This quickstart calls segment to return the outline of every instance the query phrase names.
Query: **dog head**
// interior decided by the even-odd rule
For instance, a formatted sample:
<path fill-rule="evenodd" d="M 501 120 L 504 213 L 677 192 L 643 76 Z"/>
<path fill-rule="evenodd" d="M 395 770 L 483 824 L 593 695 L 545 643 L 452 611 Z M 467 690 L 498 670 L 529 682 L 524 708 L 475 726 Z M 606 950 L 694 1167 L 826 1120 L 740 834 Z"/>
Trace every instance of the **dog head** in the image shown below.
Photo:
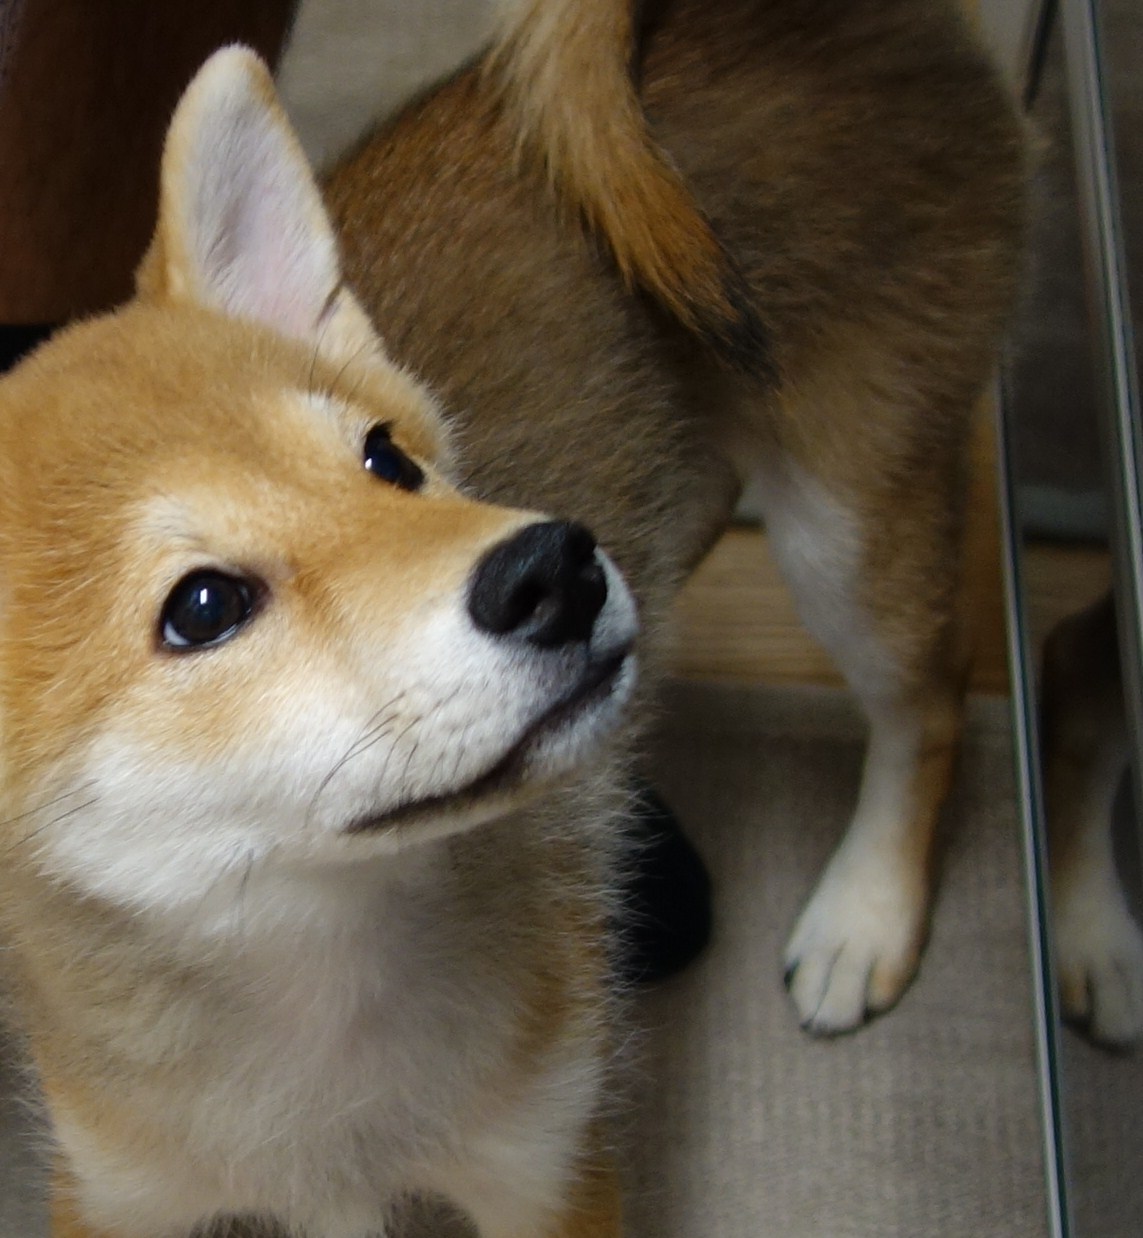
<path fill-rule="evenodd" d="M 450 486 L 448 433 L 431 393 L 391 360 L 340 276 L 335 240 L 310 171 L 257 57 L 237 47 L 215 54 L 191 85 L 174 116 L 164 153 L 159 224 L 130 305 L 62 333 L 0 383 L 0 638 L 6 853 L 100 897 L 144 907 L 197 899 L 223 876 L 258 865 L 333 866 L 484 822 L 581 766 L 616 722 L 633 679 L 634 606 L 620 576 L 583 527 L 472 501 Z"/>

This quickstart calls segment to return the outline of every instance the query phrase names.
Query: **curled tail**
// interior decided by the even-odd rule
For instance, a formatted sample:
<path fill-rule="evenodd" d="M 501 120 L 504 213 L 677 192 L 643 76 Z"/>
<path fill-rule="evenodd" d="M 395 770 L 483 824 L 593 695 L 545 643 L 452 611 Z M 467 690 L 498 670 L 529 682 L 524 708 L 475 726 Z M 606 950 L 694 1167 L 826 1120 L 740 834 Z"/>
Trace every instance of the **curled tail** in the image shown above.
<path fill-rule="evenodd" d="M 701 336 L 737 366 L 760 374 L 768 369 L 765 337 L 745 278 L 712 229 L 677 171 L 650 135 L 632 77 L 632 64 L 636 51 L 635 0 L 502 0 L 499 37 L 488 64 L 518 128 L 523 148 L 541 154 L 560 195 L 583 214 L 608 245 L 625 280 L 647 292 L 685 326 Z"/>

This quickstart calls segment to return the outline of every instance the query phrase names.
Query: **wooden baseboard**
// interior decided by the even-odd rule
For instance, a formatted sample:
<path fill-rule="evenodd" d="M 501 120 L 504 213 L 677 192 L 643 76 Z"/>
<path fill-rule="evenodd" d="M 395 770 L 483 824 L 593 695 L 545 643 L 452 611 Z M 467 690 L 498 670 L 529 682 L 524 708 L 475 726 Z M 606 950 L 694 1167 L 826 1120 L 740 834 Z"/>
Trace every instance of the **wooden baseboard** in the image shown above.
<path fill-rule="evenodd" d="M 763 532 L 734 528 L 725 536 L 687 586 L 679 599 L 672 645 L 672 671 L 681 677 L 726 682 L 779 684 L 810 683 L 840 686 L 843 682 L 828 656 L 803 628 L 791 597 L 779 574 Z M 1028 548 L 1025 565 L 1028 617 L 1033 649 L 1038 651 L 1048 631 L 1061 618 L 1084 607 L 1108 588 L 1110 577 L 1109 557 L 1106 550 L 1036 543 Z M 1007 641 L 999 582 L 990 608 L 1000 616 L 999 623 L 986 618 L 977 624 L 971 688 L 978 693 L 1008 693 Z"/>

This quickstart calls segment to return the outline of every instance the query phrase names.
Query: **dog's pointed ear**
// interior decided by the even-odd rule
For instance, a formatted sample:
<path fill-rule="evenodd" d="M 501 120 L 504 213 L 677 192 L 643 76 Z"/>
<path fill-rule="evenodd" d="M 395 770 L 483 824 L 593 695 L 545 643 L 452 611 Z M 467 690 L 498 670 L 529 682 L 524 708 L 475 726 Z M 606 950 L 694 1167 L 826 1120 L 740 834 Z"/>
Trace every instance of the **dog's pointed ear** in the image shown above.
<path fill-rule="evenodd" d="M 155 237 L 136 277 L 141 298 L 188 300 L 236 318 L 252 320 L 336 356 L 383 351 L 364 313 L 343 285 L 335 237 L 306 157 L 278 101 L 269 71 L 254 52 L 234 45 L 216 52 L 196 75 L 180 101 L 168 131 L 162 161 L 159 216 Z"/>

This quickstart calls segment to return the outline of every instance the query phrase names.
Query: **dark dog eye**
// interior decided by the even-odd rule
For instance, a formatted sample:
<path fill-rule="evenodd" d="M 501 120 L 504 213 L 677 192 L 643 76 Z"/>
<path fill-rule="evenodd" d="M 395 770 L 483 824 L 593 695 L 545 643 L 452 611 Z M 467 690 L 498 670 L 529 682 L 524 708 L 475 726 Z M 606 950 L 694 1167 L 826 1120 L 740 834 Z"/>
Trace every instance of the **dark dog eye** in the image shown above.
<path fill-rule="evenodd" d="M 213 570 L 201 570 L 189 574 L 174 586 L 165 603 L 160 618 L 161 641 L 170 649 L 187 650 L 220 643 L 238 631 L 251 616 L 255 603 L 255 588 L 248 581 Z"/>
<path fill-rule="evenodd" d="M 365 438 L 363 456 L 365 468 L 379 478 L 404 490 L 417 491 L 425 481 L 423 471 L 391 441 L 389 430 L 385 424 L 379 424 L 370 429 Z"/>

